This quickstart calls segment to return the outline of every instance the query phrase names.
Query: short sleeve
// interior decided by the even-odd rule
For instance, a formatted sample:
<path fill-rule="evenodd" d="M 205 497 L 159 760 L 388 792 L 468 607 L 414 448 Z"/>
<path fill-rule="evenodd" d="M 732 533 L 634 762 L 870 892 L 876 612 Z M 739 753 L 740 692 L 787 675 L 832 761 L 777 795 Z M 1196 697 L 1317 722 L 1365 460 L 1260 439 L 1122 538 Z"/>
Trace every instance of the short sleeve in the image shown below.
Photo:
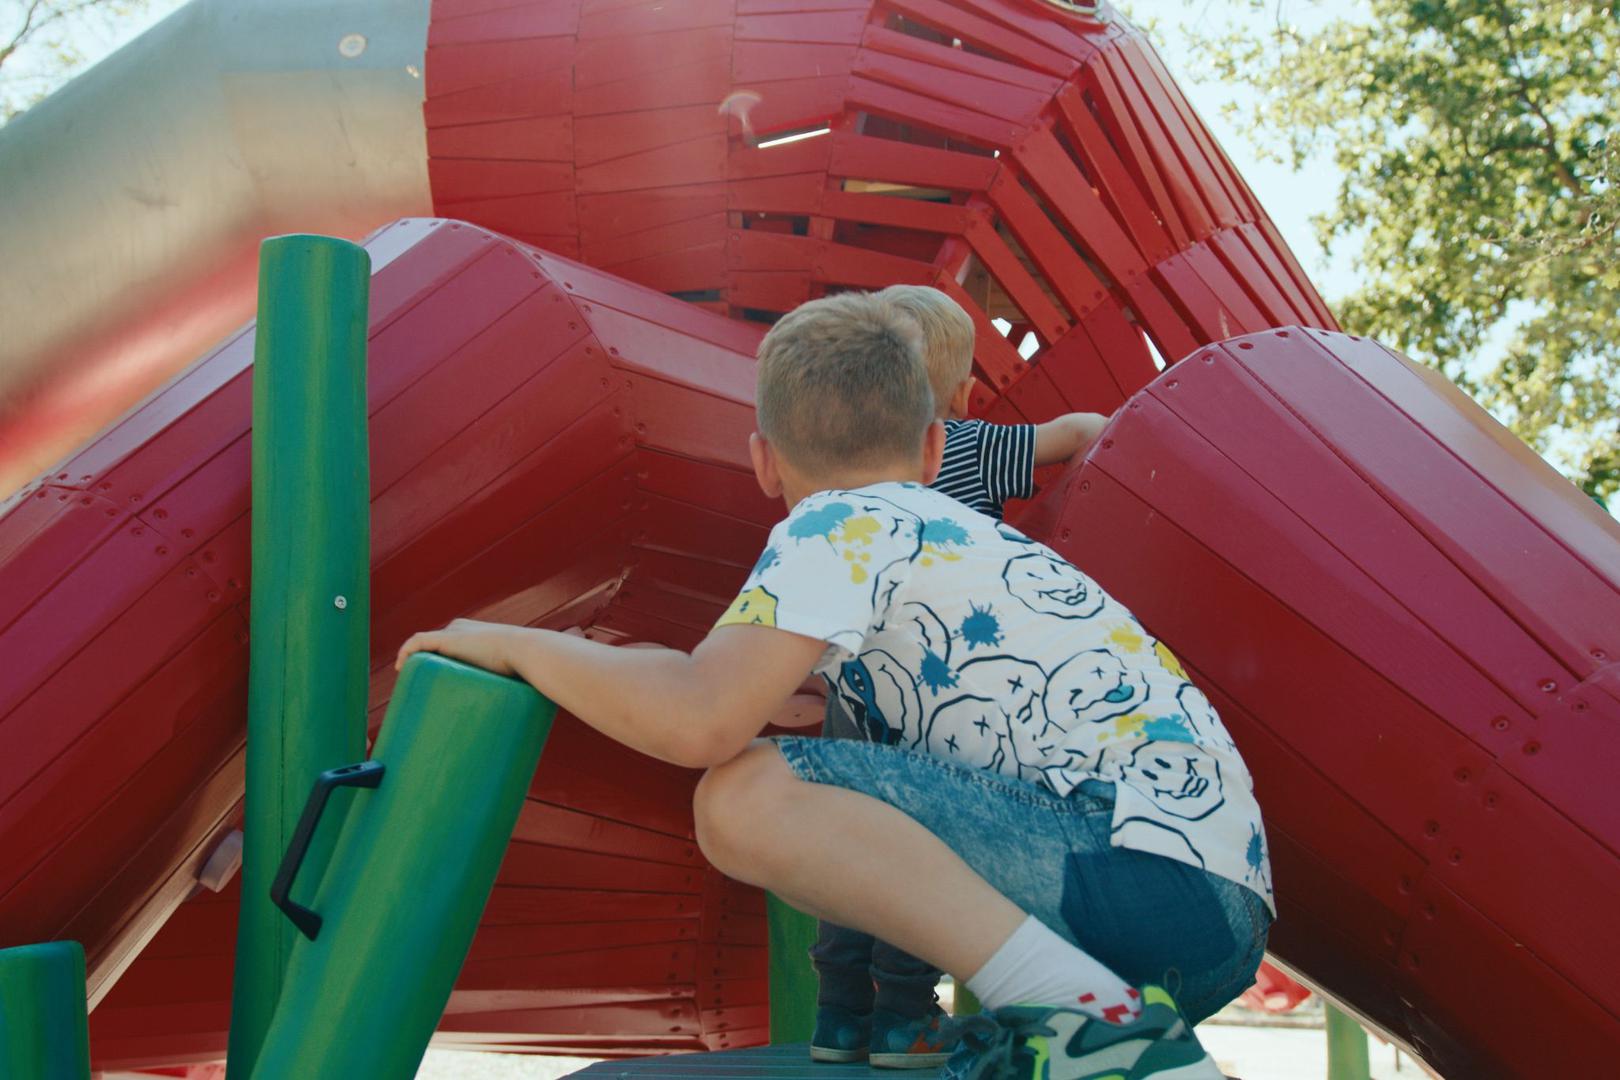
<path fill-rule="evenodd" d="M 999 506 L 1008 500 L 1030 498 L 1034 492 L 1034 462 L 1035 426 L 1026 424 L 1017 425 L 985 424 L 980 434 L 980 467 L 986 489 L 992 501 Z"/>
<path fill-rule="evenodd" d="M 804 500 L 775 530 L 739 595 L 715 625 L 763 625 L 821 640 L 853 656 L 889 607 L 892 596 L 920 549 L 919 529 L 880 507 L 867 505 L 857 496 L 841 493 Z"/>

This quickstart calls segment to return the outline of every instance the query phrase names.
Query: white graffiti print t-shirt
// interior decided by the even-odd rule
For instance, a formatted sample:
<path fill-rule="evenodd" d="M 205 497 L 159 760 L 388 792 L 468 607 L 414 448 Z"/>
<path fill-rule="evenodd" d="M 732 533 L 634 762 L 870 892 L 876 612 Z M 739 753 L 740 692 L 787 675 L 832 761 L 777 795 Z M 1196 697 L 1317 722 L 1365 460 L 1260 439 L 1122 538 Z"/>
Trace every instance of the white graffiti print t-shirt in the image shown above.
<path fill-rule="evenodd" d="M 815 638 L 830 645 L 816 667 L 869 739 L 946 757 L 1044 786 L 1061 797 L 1089 778 L 1115 783 L 1112 843 L 1189 863 L 1250 887 L 1272 904 L 1269 859 L 1250 775 L 1220 719 L 1168 649 L 1148 635 L 1130 612 L 1052 550 L 938 492 L 910 483 L 888 482 L 852 491 L 824 491 L 804 500 L 775 528 L 747 583 L 718 624 L 760 624 Z"/>

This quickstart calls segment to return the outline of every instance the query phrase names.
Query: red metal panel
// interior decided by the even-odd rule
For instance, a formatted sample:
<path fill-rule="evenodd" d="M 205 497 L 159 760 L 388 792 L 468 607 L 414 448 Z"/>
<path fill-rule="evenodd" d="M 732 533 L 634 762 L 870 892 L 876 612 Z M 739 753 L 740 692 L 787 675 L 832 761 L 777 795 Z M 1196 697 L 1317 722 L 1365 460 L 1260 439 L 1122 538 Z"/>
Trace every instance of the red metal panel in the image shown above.
<path fill-rule="evenodd" d="M 514 6 L 452 16 L 440 6 L 429 26 L 428 44 L 434 46 L 504 41 L 572 35 L 579 29 L 579 6 L 576 0 L 564 0 L 543 5 Z"/>
<path fill-rule="evenodd" d="M 1070 324 L 995 229 L 985 214 L 974 214 L 964 235 L 982 264 L 1033 326 L 1043 341 L 1055 341 L 1066 332 Z"/>
<path fill-rule="evenodd" d="M 892 0 L 886 6 L 925 26 L 949 31 L 948 35 L 1009 59 L 1014 59 L 1040 72 L 1063 78 L 1070 77 L 1079 66 L 1076 59 L 1049 46 L 1038 36 L 1031 38 L 956 6 L 937 0 Z"/>
<path fill-rule="evenodd" d="M 1157 263 L 1171 251 L 1171 239 L 1155 213 L 1151 200 L 1131 176 L 1083 99 L 1078 85 L 1070 84 L 1056 97 L 1060 118 L 1071 144 L 1082 156 L 1096 182 L 1107 194 L 1117 213 L 1148 261 Z M 1168 222 L 1175 230 L 1176 246 L 1185 246 L 1189 239 L 1179 229 L 1179 221 L 1171 214 Z"/>
<path fill-rule="evenodd" d="M 1615 724 L 1620 704 L 1608 640 L 1620 627 L 1620 528 L 1496 429 L 1452 387 L 1365 341 L 1290 328 L 1195 352 L 1133 401 L 1063 492 L 1034 508 L 1032 527 L 1046 530 L 1185 658 L 1242 745 L 1270 820 L 1281 921 L 1271 943 L 1277 954 L 1454 1075 L 1534 1075 L 1541 1042 L 1466 1001 L 1465 985 L 1503 986 L 1575 1010 L 1560 1015 L 1550 1003 L 1541 1033 L 1578 1023 L 1583 1054 L 1618 1037 L 1620 1000 L 1608 976 L 1620 953 L 1606 922 L 1620 883 L 1620 823 L 1601 781 L 1620 760 Z M 1084 528 L 1105 517 L 1108 531 Z"/>
<path fill-rule="evenodd" d="M 860 9 L 847 10 L 739 15 L 735 24 L 737 41 L 771 41 L 810 44 L 831 44 L 854 45 L 858 43 L 867 20 L 867 11 Z"/>
<path fill-rule="evenodd" d="M 950 71 L 948 78 L 940 67 L 928 61 L 865 48 L 856 57 L 851 70 L 855 74 L 952 105 L 989 116 L 1028 125 L 1052 98 L 1052 90 L 1032 89 L 962 70 Z"/>
<path fill-rule="evenodd" d="M 915 145 L 836 130 L 828 139 L 831 152 L 829 171 L 835 177 L 881 181 L 905 185 L 936 186 L 967 191 L 987 189 L 999 168 L 999 161 L 991 157 Z"/>

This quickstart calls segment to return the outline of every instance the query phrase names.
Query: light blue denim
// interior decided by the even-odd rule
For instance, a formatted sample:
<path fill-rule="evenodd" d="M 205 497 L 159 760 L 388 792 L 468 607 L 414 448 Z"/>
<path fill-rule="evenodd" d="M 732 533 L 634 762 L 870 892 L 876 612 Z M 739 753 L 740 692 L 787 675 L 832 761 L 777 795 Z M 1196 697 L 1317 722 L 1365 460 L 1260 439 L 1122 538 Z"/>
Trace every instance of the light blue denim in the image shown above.
<path fill-rule="evenodd" d="M 1109 845 L 1114 800 L 1112 783 L 1090 779 L 1064 799 L 1043 787 L 925 753 L 877 743 L 780 736 L 774 742 L 797 778 L 863 793 L 898 808 L 943 841 L 999 892 L 1131 983 L 1158 982 L 1171 992 L 1191 1023 L 1207 1018 L 1244 991 L 1252 982 L 1263 955 L 1271 917 L 1263 900 L 1248 887 L 1165 857 Z"/>

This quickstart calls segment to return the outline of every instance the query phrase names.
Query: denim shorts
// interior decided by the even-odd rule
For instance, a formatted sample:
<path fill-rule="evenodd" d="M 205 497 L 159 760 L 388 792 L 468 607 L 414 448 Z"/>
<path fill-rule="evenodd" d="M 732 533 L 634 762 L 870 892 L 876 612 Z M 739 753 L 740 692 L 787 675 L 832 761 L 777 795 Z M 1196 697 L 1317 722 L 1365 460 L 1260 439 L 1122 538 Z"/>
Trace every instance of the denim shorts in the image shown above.
<path fill-rule="evenodd" d="M 773 740 L 798 779 L 857 791 L 896 807 L 935 834 L 999 892 L 1134 985 L 1152 981 L 1168 988 L 1191 1023 L 1209 1017 L 1248 988 L 1263 957 L 1271 916 L 1262 898 L 1246 887 L 1172 859 L 1109 845 L 1114 801 L 1112 783 L 1090 779 L 1065 798 L 1043 787 L 921 752 L 876 743 L 806 737 L 777 737 Z"/>

